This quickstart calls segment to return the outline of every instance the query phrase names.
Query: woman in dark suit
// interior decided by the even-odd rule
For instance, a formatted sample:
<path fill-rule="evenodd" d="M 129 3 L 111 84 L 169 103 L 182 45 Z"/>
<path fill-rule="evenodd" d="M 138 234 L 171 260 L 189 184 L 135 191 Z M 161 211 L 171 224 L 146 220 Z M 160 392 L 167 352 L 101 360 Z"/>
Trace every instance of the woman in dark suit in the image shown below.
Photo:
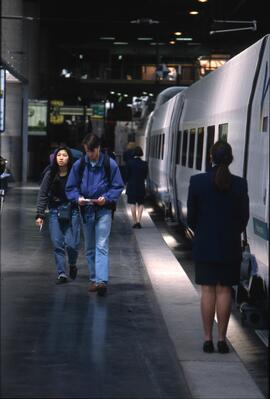
<path fill-rule="evenodd" d="M 219 353 L 226 353 L 230 351 L 226 341 L 226 335 L 231 309 L 231 286 L 239 284 L 240 277 L 240 267 L 242 258 L 241 243 L 241 234 L 246 228 L 249 217 L 249 200 L 246 180 L 240 177 L 231 174 L 228 168 L 233 159 L 231 146 L 227 142 L 219 141 L 212 146 L 211 153 L 212 169 L 206 173 L 199 174 L 191 177 L 188 196 L 188 225 L 194 232 L 193 246 L 192 250 L 195 263 L 195 282 L 201 286 L 201 310 L 205 339 L 203 350 L 209 353 L 214 351 L 212 332 L 215 310 L 217 314 L 218 326 L 218 341 L 217 345 Z"/>
<path fill-rule="evenodd" d="M 144 155 L 141 147 L 137 146 L 134 150 L 134 157 L 127 162 L 126 172 L 127 170 L 127 186 L 126 191 L 128 199 L 127 201 L 131 206 L 131 211 L 134 224 L 133 223 L 133 228 L 141 228 L 141 219 L 144 206 L 145 194 L 145 180 L 147 176 L 148 168 L 147 162 L 140 159 L 140 157 Z"/>

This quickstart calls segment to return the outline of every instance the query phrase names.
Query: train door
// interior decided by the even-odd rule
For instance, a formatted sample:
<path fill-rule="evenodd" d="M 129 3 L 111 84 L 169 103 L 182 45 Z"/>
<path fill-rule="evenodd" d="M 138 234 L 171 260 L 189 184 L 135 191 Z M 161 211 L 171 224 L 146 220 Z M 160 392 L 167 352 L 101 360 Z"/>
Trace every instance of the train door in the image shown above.
<path fill-rule="evenodd" d="M 178 204 L 177 199 L 176 174 L 176 168 L 177 160 L 179 157 L 180 150 L 181 134 L 178 130 L 179 130 L 179 125 L 184 105 L 184 96 L 177 96 L 172 119 L 171 144 L 170 150 L 171 152 L 169 168 L 169 186 L 171 209 L 171 215 L 174 220 L 179 220 Z"/>

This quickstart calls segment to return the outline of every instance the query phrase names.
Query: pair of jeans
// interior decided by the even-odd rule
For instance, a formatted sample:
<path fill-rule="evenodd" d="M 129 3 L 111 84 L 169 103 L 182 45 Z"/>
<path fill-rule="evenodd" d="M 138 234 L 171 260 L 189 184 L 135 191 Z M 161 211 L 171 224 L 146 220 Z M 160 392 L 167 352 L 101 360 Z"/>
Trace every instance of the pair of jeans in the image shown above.
<path fill-rule="evenodd" d="M 109 237 L 111 228 L 112 216 L 112 211 L 105 208 L 95 209 L 91 206 L 85 206 L 82 212 L 82 222 L 85 245 L 85 253 L 87 261 L 90 281 L 98 283 L 103 282 L 108 283 L 109 266 Z"/>
<path fill-rule="evenodd" d="M 80 218 L 79 213 L 77 209 L 72 209 L 72 216 L 70 222 L 59 222 L 57 214 L 57 208 L 51 208 L 49 211 L 49 227 L 51 240 L 53 245 L 53 249 L 56 267 L 58 275 L 62 274 L 66 274 L 66 252 L 67 256 L 69 265 L 76 265 L 76 261 L 77 261 L 80 242 Z"/>

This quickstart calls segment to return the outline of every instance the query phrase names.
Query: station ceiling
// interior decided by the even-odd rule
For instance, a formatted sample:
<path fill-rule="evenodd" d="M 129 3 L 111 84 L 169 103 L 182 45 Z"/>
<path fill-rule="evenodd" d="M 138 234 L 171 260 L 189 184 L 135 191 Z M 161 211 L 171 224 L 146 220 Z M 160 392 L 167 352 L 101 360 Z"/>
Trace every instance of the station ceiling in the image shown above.
<path fill-rule="evenodd" d="M 63 0 L 40 0 L 40 7 L 41 26 L 48 30 L 55 46 L 63 49 L 68 53 L 96 50 L 97 54 L 108 48 L 113 52 L 129 53 L 139 48 L 146 55 L 159 46 L 163 55 L 180 54 L 182 58 L 193 58 L 214 53 L 234 55 L 241 51 L 258 40 L 269 32 L 269 16 L 266 10 L 266 1 L 242 0 L 209 0 L 204 2 L 197 0 L 148 0 L 126 1 L 77 0 L 70 2 Z M 198 11 L 198 15 L 190 15 L 189 11 Z M 180 36 L 176 36 L 175 32 L 181 32 Z"/>

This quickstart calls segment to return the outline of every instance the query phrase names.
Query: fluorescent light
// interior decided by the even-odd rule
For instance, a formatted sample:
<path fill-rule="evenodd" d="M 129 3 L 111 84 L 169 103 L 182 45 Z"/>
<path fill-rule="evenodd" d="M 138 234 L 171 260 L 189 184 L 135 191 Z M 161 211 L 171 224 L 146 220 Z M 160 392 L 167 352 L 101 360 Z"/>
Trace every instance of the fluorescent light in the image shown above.
<path fill-rule="evenodd" d="M 190 37 L 180 37 L 175 39 L 177 41 L 190 41 L 194 40 Z"/>
<path fill-rule="evenodd" d="M 128 45 L 128 42 L 122 42 L 118 41 L 120 42 L 113 42 L 114 45 Z"/>
<path fill-rule="evenodd" d="M 152 42 L 148 44 L 153 45 L 164 45 L 167 43 L 162 42 L 156 43 L 158 42 Z"/>
<path fill-rule="evenodd" d="M 115 40 L 115 37 L 100 37 L 100 40 Z"/>
<path fill-rule="evenodd" d="M 137 40 L 142 41 L 148 41 L 153 40 L 153 38 L 147 37 L 141 37 L 137 38 Z"/>

